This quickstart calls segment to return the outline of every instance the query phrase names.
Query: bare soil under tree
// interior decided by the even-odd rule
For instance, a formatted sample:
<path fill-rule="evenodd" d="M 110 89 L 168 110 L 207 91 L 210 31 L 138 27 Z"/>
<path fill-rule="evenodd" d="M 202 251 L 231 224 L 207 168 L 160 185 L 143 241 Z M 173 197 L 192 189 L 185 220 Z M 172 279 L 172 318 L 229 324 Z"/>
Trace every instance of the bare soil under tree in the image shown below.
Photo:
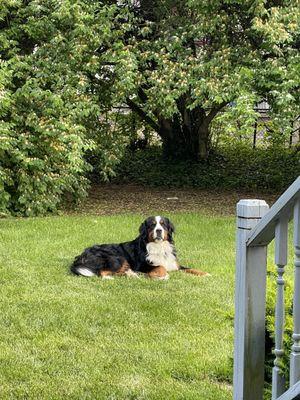
<path fill-rule="evenodd" d="M 109 184 L 93 186 L 90 190 L 88 198 L 73 212 L 81 214 L 109 215 L 116 214 L 139 213 L 147 215 L 157 211 L 166 213 L 177 212 L 200 212 L 207 215 L 235 215 L 236 203 L 243 198 L 254 198 L 265 199 L 270 206 L 278 198 L 279 194 L 264 194 L 239 191 L 212 191 L 197 189 L 186 189 L 182 188 L 178 189 L 159 188 L 157 187 L 153 188 L 136 185 L 114 185 Z"/>

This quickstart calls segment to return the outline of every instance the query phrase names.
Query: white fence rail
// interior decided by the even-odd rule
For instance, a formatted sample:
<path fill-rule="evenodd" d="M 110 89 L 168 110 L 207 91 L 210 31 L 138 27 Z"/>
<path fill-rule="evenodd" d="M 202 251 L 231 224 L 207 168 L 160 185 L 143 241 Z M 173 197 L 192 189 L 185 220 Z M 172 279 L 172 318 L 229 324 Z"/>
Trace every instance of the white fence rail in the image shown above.
<path fill-rule="evenodd" d="M 298 178 L 277 201 L 270 210 L 266 202 L 262 200 L 241 200 L 237 205 L 237 241 L 236 264 L 235 317 L 234 370 L 234 400 L 262 400 L 264 383 L 265 323 L 266 302 L 267 246 L 275 238 L 275 263 L 277 267 L 277 288 L 275 316 L 275 336 L 274 365 L 272 373 L 272 399 L 286 400 L 300 398 L 300 267 L 300 176 Z M 282 357 L 284 353 L 283 344 L 284 322 L 284 274 L 287 261 L 288 237 L 288 223 L 292 218 L 294 222 L 294 232 L 295 270 L 293 316 L 294 323 L 293 344 L 290 356 L 290 380 L 288 389 L 280 367 Z"/>

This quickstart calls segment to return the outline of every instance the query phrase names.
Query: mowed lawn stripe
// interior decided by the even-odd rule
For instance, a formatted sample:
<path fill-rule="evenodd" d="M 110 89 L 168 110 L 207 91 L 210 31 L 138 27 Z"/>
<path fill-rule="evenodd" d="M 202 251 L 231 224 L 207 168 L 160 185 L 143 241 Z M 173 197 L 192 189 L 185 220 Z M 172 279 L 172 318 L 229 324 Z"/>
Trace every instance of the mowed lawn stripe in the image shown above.
<path fill-rule="evenodd" d="M 145 216 L 140 215 L 100 217 L 69 216 L 27 219 L 12 219 L 0 221 L 1 240 L 0 245 L 1 292 L 0 319 L 0 377 L 1 399 L 196 399 L 231 399 L 232 391 L 228 378 L 233 345 L 233 324 L 229 316 L 233 313 L 234 249 L 235 223 L 232 217 L 209 217 L 191 213 L 169 215 L 178 230 L 175 239 L 180 261 L 185 265 L 208 271 L 212 276 L 201 278 L 182 273 L 172 273 L 169 281 L 163 282 L 144 279 L 117 278 L 111 281 L 102 281 L 98 278 L 84 278 L 70 275 L 68 268 L 73 258 L 84 248 L 95 243 L 126 241 L 136 237 L 139 226 Z"/>

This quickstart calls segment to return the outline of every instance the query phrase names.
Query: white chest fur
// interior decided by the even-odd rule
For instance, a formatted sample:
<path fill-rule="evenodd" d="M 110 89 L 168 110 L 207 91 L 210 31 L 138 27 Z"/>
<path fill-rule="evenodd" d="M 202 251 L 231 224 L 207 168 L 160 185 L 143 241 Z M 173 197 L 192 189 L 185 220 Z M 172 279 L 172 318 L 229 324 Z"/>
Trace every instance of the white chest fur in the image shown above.
<path fill-rule="evenodd" d="M 149 263 L 155 266 L 161 266 L 165 267 L 167 271 L 173 271 L 178 270 L 178 265 L 176 257 L 173 253 L 173 245 L 166 241 L 162 241 L 160 242 L 151 242 L 146 245 L 147 252 L 146 259 Z"/>

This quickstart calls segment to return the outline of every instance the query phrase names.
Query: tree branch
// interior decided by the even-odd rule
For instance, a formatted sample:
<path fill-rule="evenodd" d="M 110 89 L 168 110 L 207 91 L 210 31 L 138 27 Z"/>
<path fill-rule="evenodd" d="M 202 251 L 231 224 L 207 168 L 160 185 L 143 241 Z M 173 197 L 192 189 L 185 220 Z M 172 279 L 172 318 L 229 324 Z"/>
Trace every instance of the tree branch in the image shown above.
<path fill-rule="evenodd" d="M 229 103 L 224 101 L 220 104 L 211 109 L 211 110 L 207 116 L 206 115 L 206 119 L 205 117 L 207 123 L 209 124 L 212 120 L 222 108 L 226 106 Z"/>
<path fill-rule="evenodd" d="M 148 100 L 148 97 L 144 90 L 143 91 L 142 87 L 139 87 L 138 90 L 138 95 L 141 101 L 144 103 Z"/>
<path fill-rule="evenodd" d="M 127 98 L 126 101 L 127 104 L 131 110 L 140 116 L 140 118 L 153 128 L 156 132 L 159 132 L 159 126 L 143 109 L 131 99 Z"/>

